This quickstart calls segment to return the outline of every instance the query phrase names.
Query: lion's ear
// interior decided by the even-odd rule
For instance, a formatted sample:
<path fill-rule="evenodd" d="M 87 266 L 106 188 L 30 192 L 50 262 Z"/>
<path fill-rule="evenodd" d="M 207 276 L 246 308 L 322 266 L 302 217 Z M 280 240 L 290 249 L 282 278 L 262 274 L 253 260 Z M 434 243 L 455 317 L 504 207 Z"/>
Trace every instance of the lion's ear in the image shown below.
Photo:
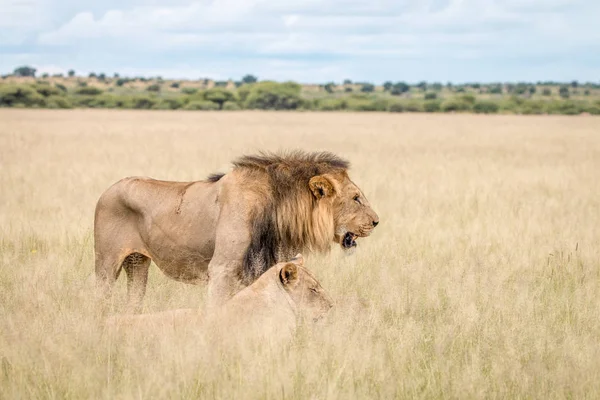
<path fill-rule="evenodd" d="M 286 263 L 281 269 L 279 273 L 279 277 L 281 282 L 285 286 L 295 283 L 298 279 L 298 273 L 297 266 L 293 263 Z"/>
<path fill-rule="evenodd" d="M 309 182 L 309 186 L 312 192 L 317 199 L 320 199 L 324 197 L 332 196 L 334 193 L 334 187 L 333 183 L 331 179 L 325 175 L 319 175 L 311 178 Z"/>
<path fill-rule="evenodd" d="M 299 253 L 290 261 L 297 265 L 302 266 L 304 265 L 304 259 L 301 253 Z"/>

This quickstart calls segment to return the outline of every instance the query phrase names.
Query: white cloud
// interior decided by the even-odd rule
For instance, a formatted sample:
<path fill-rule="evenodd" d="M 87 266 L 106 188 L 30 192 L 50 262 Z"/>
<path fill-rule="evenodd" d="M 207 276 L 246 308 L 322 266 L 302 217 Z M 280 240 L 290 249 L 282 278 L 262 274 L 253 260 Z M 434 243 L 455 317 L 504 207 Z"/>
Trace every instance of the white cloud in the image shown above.
<path fill-rule="evenodd" d="M 592 52 L 599 48 L 600 34 L 596 18 L 600 11 L 600 4 L 594 0 L 331 0 L 195 0 L 107 0 L 100 2 L 89 0 L 10 0 L 9 4 L 26 4 L 0 13 L 0 44 L 9 45 L 24 53 L 28 44 L 36 46 L 42 64 L 59 66 L 63 62 L 74 62 L 84 71 L 101 62 L 100 68 L 124 71 L 128 65 L 132 73 L 147 71 L 167 76 L 196 75 L 212 72 L 214 77 L 221 79 L 246 66 L 268 72 L 269 77 L 298 78 L 309 73 L 325 76 L 371 70 L 376 73 L 393 61 L 401 68 L 407 60 L 440 59 L 467 64 L 464 60 L 554 58 L 568 57 L 575 49 Z M 288 63 L 291 59 L 302 62 L 300 66 Z"/>

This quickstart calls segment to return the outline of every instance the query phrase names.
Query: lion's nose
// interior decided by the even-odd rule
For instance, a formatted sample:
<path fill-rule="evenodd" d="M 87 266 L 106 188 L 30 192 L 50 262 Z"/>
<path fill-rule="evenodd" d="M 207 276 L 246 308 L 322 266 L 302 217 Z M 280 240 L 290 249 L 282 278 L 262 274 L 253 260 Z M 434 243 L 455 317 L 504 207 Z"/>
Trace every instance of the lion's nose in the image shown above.
<path fill-rule="evenodd" d="M 379 221 L 373 221 L 373 227 L 376 227 L 378 225 Z"/>

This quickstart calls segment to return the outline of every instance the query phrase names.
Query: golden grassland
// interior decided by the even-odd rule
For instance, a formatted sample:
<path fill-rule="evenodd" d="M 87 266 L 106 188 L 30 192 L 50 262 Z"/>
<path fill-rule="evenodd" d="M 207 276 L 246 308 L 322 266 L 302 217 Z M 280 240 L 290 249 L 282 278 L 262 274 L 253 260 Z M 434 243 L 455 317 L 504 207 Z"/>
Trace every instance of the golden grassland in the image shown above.
<path fill-rule="evenodd" d="M 600 391 L 600 118 L 591 117 L 550 117 L 345 113 L 193 113 L 177 112 L 0 110 L 0 398 L 381 398 L 404 397 L 435 398 L 599 398 Z M 229 167 L 230 160 L 246 152 L 285 149 L 330 150 L 352 160 L 352 175 L 380 215 L 381 222 L 371 237 L 360 241 L 356 254 L 346 255 L 336 248 L 328 255 L 308 257 L 307 262 L 337 303 L 323 325 L 302 328 L 287 347 L 258 342 L 242 349 L 208 341 L 201 329 L 193 334 L 108 337 L 94 317 L 93 214 L 96 199 L 111 183 L 127 175 L 146 175 L 163 179 L 192 180 Z M 152 266 L 144 312 L 203 305 L 206 289 L 171 281 Z M 125 297 L 125 276 L 121 277 L 115 296 L 115 314 L 121 310 Z"/>

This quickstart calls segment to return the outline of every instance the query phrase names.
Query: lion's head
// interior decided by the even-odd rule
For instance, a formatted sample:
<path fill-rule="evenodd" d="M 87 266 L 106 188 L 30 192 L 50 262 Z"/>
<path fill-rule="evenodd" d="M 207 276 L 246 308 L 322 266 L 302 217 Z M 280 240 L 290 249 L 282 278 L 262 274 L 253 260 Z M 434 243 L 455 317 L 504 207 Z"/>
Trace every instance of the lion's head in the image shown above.
<path fill-rule="evenodd" d="M 379 218 L 360 189 L 353 183 L 348 174 L 349 162 L 329 152 L 319 152 L 309 153 L 296 151 L 284 154 L 265 154 L 254 156 L 245 156 L 234 162 L 234 169 L 243 175 L 242 180 L 248 183 L 248 189 L 257 192 L 256 198 L 264 198 L 264 203 L 259 204 L 252 219 L 251 234 L 251 242 L 244 261 L 244 272 L 248 282 L 254 280 L 267 269 L 280 261 L 287 260 L 298 252 L 313 251 L 324 252 L 330 249 L 332 243 L 338 243 L 344 250 L 356 247 L 356 238 L 368 236 L 379 222 Z"/>
<path fill-rule="evenodd" d="M 277 265 L 278 271 L 277 270 L 278 277 L 285 291 L 287 292 L 294 303 L 299 316 L 316 321 L 324 317 L 333 305 L 333 301 L 314 276 L 308 270 L 303 267 L 304 263 L 303 256 L 299 254 L 288 263 L 281 263 Z"/>
<path fill-rule="evenodd" d="M 379 222 L 379 217 L 371 207 L 366 197 L 358 187 L 350 179 L 345 171 L 344 173 L 318 175 L 310 179 L 309 184 L 311 191 L 318 202 L 327 202 L 327 208 L 332 210 L 334 230 L 333 240 L 346 250 L 356 246 L 356 238 L 369 236 L 373 229 Z"/>

